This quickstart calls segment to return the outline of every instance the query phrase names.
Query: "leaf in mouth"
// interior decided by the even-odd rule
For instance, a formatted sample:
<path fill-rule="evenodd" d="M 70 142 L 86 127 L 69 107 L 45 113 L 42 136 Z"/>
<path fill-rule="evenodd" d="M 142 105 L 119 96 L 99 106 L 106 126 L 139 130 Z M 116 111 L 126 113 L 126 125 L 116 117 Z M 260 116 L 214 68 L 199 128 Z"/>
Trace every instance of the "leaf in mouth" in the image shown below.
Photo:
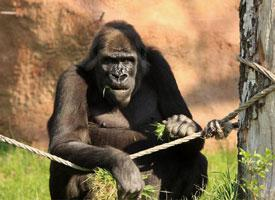
<path fill-rule="evenodd" d="M 110 86 L 106 85 L 103 89 L 103 99 L 105 96 L 106 90 L 109 89 L 111 91 L 112 90 Z"/>

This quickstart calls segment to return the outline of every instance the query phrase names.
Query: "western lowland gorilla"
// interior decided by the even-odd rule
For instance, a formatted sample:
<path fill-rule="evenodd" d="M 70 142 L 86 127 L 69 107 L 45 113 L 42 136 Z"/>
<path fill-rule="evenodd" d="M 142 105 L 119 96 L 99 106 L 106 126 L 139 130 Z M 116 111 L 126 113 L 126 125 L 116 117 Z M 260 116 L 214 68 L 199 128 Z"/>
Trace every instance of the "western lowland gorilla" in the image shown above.
<path fill-rule="evenodd" d="M 160 52 L 154 48 L 146 46 L 133 26 L 123 21 L 113 21 L 104 25 L 94 38 L 88 57 L 79 65 L 71 67 L 62 74 L 58 82 L 53 113 L 48 123 L 48 128 L 50 140 L 49 149 L 51 153 L 68 160 L 80 166 L 91 169 L 98 167 L 108 169 L 117 181 L 124 195 L 140 194 L 145 184 L 151 184 L 158 190 L 158 199 L 175 199 L 184 198 L 191 199 L 194 195 L 199 196 L 207 181 L 207 160 L 200 152 L 204 144 L 204 139 L 198 138 L 186 143 L 134 160 L 130 159 L 129 154 L 154 146 L 172 139 L 186 136 L 201 129 L 199 125 L 192 120 L 192 116 L 180 93 L 169 65 Z M 50 172 L 50 191 L 52 199 L 84 199 L 88 196 L 87 172 L 78 171 L 51 161 Z M 170 137 L 162 140 L 157 139 L 152 124 L 157 122 L 164 122 L 166 126 L 166 131 Z M 147 179 L 143 180 L 142 174 L 147 174 Z"/>

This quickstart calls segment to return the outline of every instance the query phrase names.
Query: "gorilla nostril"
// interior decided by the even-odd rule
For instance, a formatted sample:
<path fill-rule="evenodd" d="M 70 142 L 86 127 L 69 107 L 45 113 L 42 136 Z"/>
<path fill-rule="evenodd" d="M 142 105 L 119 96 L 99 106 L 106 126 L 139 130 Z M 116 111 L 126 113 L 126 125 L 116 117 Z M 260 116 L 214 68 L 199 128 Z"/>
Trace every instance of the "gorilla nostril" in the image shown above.
<path fill-rule="evenodd" d="M 119 80 L 120 76 L 114 73 L 110 73 L 109 75 L 110 79 L 117 80 Z"/>
<path fill-rule="evenodd" d="M 122 82 L 126 80 L 127 80 L 128 76 L 127 74 L 123 74 L 119 75 L 114 73 L 110 73 L 109 75 L 110 79 L 111 79 Z"/>
<path fill-rule="evenodd" d="M 124 81 L 127 80 L 128 76 L 127 74 L 122 74 L 119 78 L 120 81 Z"/>

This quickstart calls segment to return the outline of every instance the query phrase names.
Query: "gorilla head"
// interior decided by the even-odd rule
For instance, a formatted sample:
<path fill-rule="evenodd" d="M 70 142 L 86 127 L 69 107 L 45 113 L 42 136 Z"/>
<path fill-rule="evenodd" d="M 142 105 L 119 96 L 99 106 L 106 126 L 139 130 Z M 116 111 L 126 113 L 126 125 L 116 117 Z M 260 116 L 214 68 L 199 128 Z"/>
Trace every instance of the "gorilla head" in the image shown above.
<path fill-rule="evenodd" d="M 95 37 L 90 52 L 90 64 L 84 66 L 87 71 L 95 70 L 94 73 L 98 89 L 107 100 L 109 103 L 121 106 L 127 106 L 136 90 L 138 89 L 140 82 L 146 71 L 147 67 L 146 61 L 145 46 L 133 26 L 130 25 L 123 22 L 114 21 L 106 24 Z"/>

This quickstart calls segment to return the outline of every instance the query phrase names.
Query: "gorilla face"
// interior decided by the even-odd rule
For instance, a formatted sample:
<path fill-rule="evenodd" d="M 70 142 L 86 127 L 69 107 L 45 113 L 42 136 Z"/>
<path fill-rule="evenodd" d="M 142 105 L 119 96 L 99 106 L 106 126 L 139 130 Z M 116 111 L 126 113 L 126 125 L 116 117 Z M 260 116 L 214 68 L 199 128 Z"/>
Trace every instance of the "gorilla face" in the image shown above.
<path fill-rule="evenodd" d="M 122 106 L 126 106 L 130 102 L 131 96 L 135 87 L 135 78 L 137 70 L 137 64 L 135 56 L 133 54 L 124 52 L 117 52 L 113 51 L 115 52 L 110 52 L 106 55 L 102 56 L 99 62 L 101 63 L 97 66 L 96 78 L 98 87 L 100 91 L 102 91 L 104 97 L 110 100 L 114 103 L 117 103 Z"/>
<path fill-rule="evenodd" d="M 116 104 L 120 106 L 127 106 L 131 99 L 134 90 L 136 85 L 136 78 L 138 63 L 137 54 L 131 46 L 131 45 L 127 38 L 122 33 L 118 31 L 112 30 L 112 31 L 105 33 L 105 43 L 98 53 L 98 62 L 96 66 L 96 77 L 97 85 L 100 92 L 101 90 L 103 95 L 111 104 Z"/>

